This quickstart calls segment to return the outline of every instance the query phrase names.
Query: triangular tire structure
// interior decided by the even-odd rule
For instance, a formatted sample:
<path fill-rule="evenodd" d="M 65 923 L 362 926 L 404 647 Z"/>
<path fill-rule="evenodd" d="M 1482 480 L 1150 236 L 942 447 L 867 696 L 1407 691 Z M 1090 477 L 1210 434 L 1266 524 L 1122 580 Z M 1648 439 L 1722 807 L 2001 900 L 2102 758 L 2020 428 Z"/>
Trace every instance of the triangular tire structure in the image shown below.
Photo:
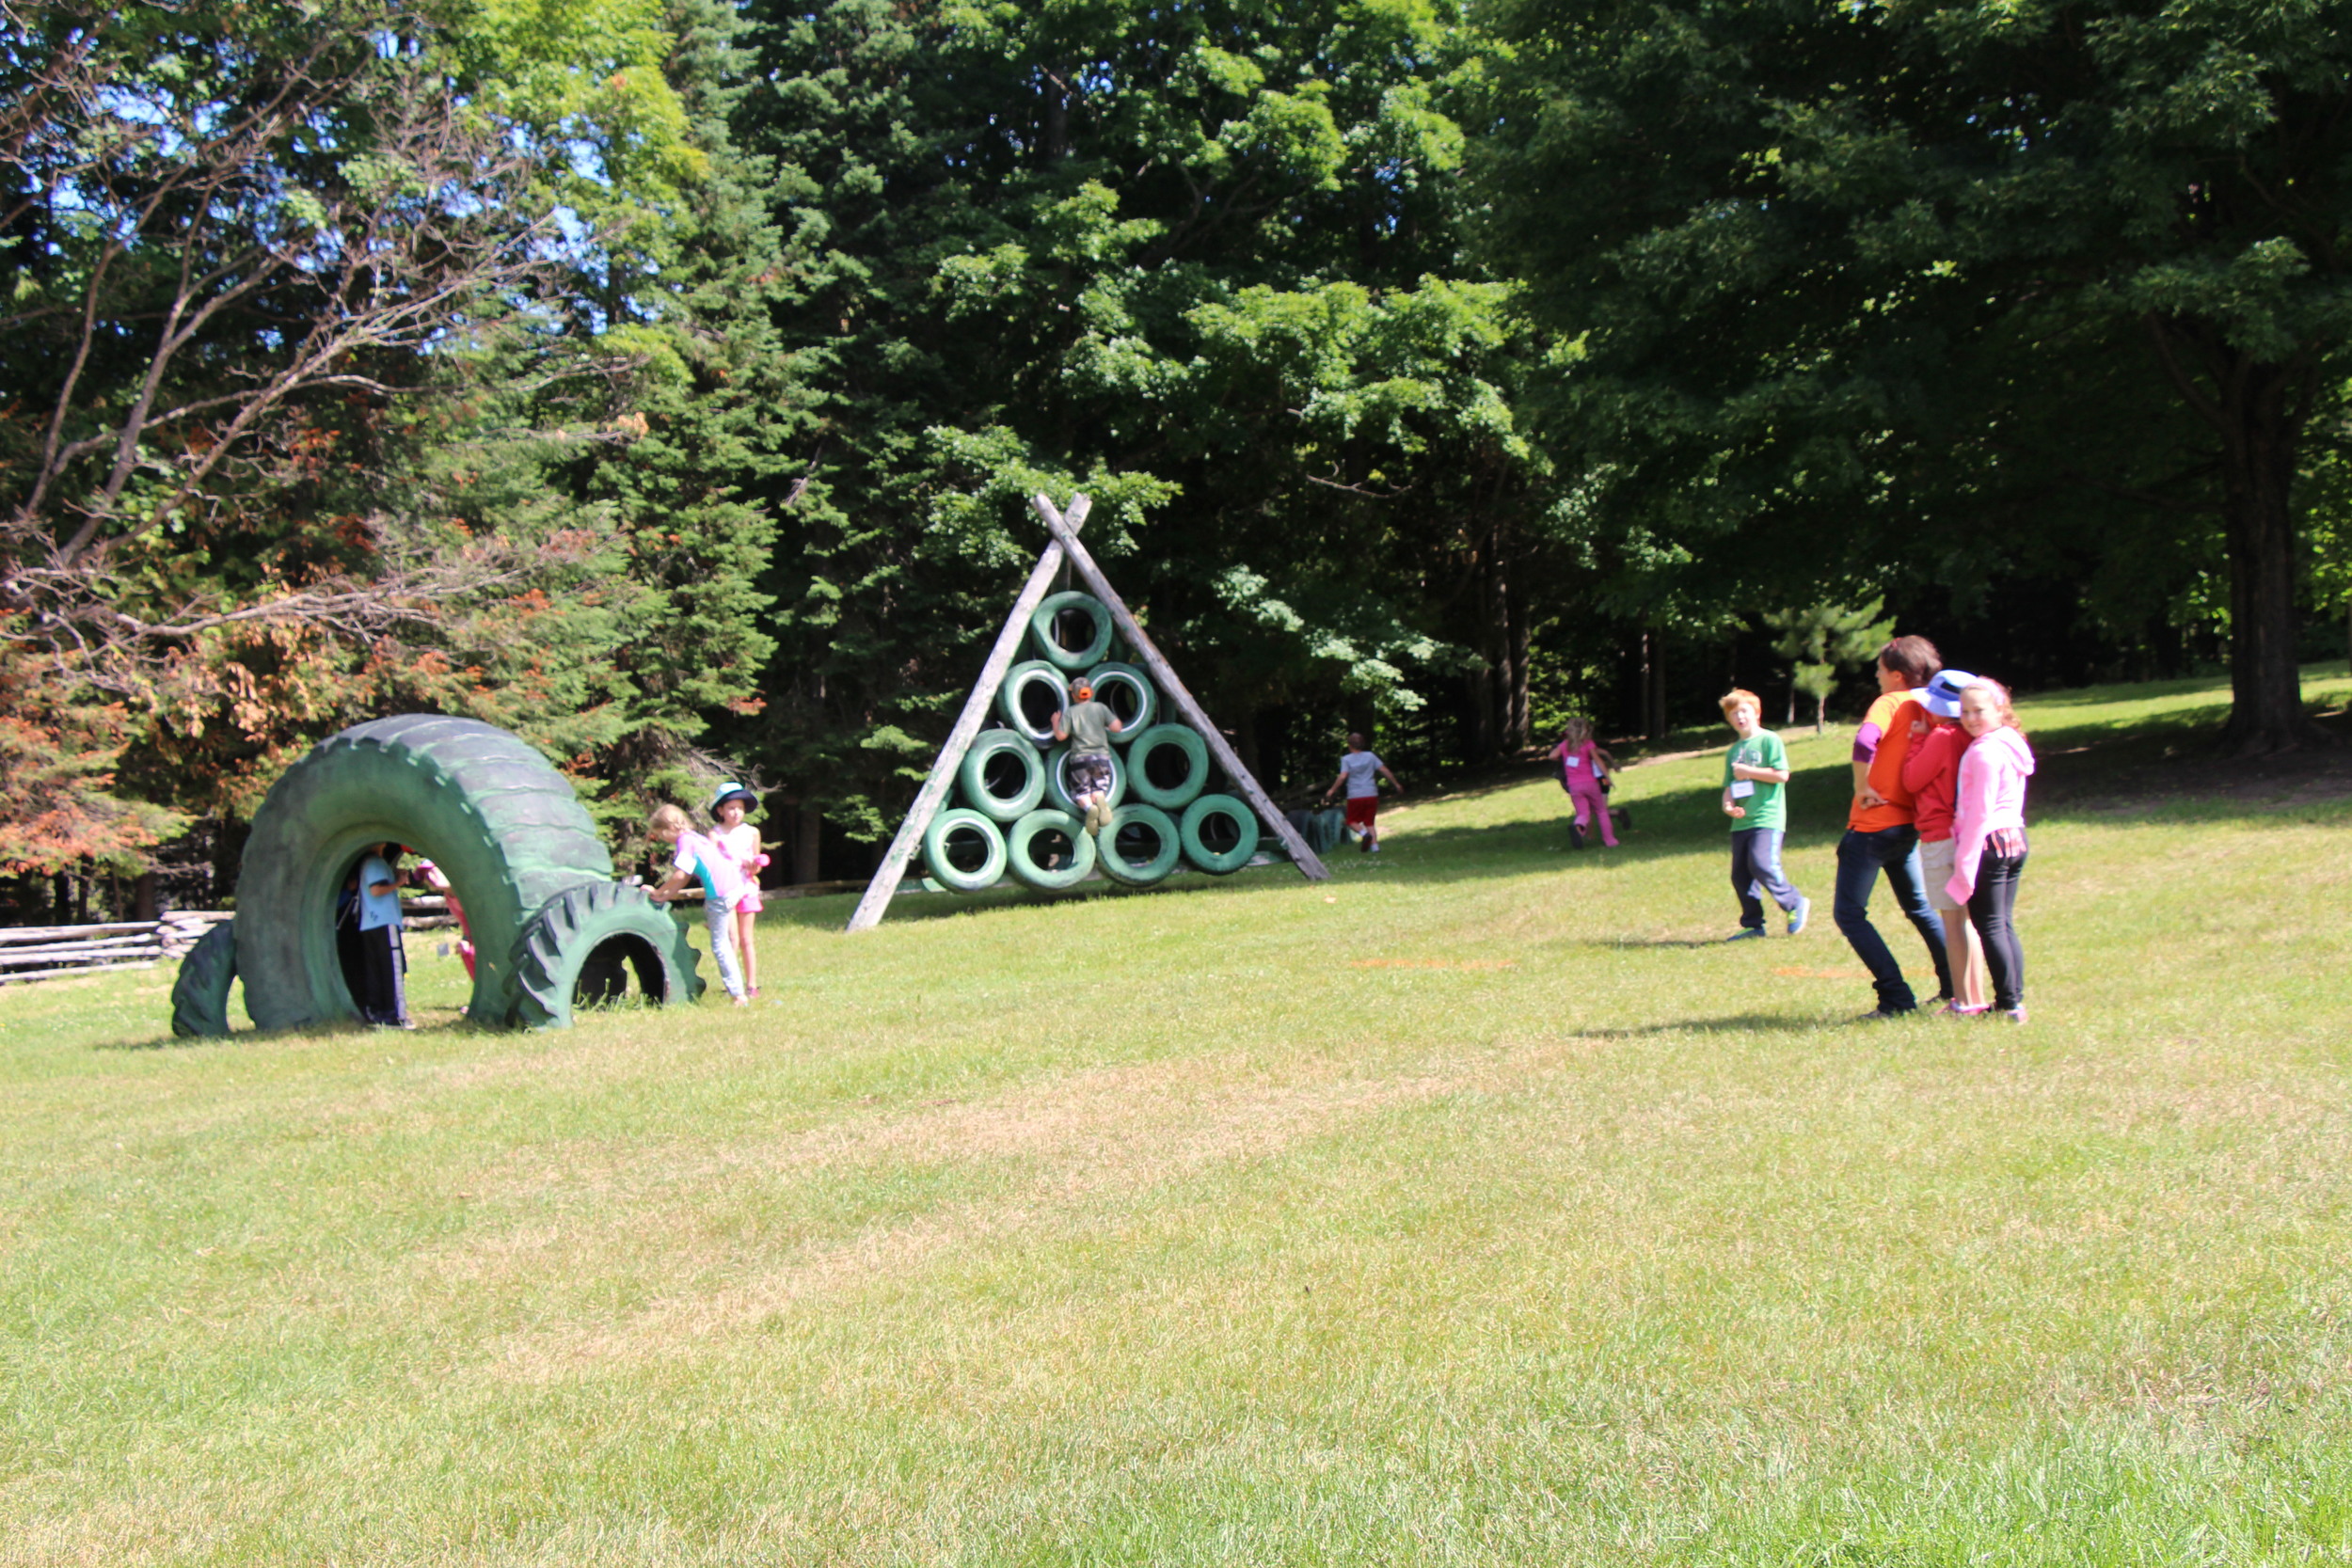
<path fill-rule="evenodd" d="M 961 713 L 846 929 L 853 933 L 878 925 L 915 855 L 928 852 L 934 827 L 981 841 L 985 864 L 968 871 L 933 860 L 932 875 L 972 892 L 993 884 L 1008 867 L 1033 887 L 1066 885 L 1086 876 L 1099 853 L 1113 879 L 1136 883 L 1156 880 L 1183 859 L 1207 869 L 1230 870 L 1248 861 L 1259 823 L 1271 832 L 1308 879 L 1328 879 L 1329 871 L 1256 781 L 1159 652 L 1076 536 L 1091 508 L 1089 496 L 1075 495 L 1066 517 L 1041 494 L 1031 500 L 1052 537 L 1016 600 Z M 1137 725 L 1120 736 L 1123 771 L 1113 796 L 1133 785 L 1157 796 L 1155 800 L 1120 806 L 1118 817 L 1090 844 L 1074 817 L 1041 798 L 1056 793 L 1057 755 L 1040 755 L 1046 743 L 1025 732 L 1018 687 L 1028 680 L 1058 681 L 1056 665 L 1089 662 L 1111 653 L 1114 630 L 1140 666 L 1114 665 L 1145 710 L 1158 709 L 1162 722 Z M 1041 646 L 1049 657 L 1016 669 L 1016 658 L 1031 635 L 1049 640 L 1051 627 L 1032 628 L 1066 561 L 1092 594 L 1071 594 L 1071 603 L 1108 618 L 1086 650 Z M 1199 758 L 1180 785 L 1154 784 L 1135 750 L 1171 747 Z M 1005 796 L 993 792 L 985 764 L 1004 752 L 1025 781 Z M 1069 844 L 1069 863 L 1044 868 L 1032 855 L 1039 839 Z M 1238 798 L 1201 792 L 1210 759 L 1220 768 Z M 1160 844 L 1147 861 L 1130 861 L 1119 846 L 1131 839 Z M 946 810 L 961 778 L 982 809 Z M 1219 821 L 1234 837 L 1223 850 L 1208 845 L 1206 834 Z M 982 734 L 1001 693 L 1008 724 Z"/>

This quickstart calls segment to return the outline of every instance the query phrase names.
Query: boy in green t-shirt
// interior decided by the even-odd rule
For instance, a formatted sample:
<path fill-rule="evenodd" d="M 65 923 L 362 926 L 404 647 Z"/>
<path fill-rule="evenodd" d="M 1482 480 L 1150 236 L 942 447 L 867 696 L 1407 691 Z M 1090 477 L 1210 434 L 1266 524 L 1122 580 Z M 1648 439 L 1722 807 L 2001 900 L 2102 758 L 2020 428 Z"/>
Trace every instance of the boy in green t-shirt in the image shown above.
<path fill-rule="evenodd" d="M 1809 900 L 1798 894 L 1780 870 L 1780 854 L 1786 825 L 1784 788 L 1790 776 L 1785 747 L 1777 736 L 1760 727 L 1760 700 L 1745 689 L 1735 689 L 1721 699 L 1721 709 L 1738 737 L 1726 752 L 1722 804 L 1732 822 L 1731 880 L 1741 908 L 1741 927 L 1729 941 L 1765 937 L 1766 922 L 1758 892 L 1768 893 L 1787 914 L 1788 934 L 1802 933 L 1809 914 Z"/>

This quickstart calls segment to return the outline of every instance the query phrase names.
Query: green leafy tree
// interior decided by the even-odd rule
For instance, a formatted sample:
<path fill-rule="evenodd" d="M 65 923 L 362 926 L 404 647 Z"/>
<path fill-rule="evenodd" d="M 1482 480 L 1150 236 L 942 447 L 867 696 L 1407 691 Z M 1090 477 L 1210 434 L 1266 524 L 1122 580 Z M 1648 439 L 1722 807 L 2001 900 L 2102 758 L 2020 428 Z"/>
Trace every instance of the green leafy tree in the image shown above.
<path fill-rule="evenodd" d="M 2154 550 L 2189 573 L 2199 541 L 2218 534 L 2230 580 L 2233 744 L 2250 751 L 2296 745 L 2308 733 L 2296 687 L 2295 478 L 2307 432 L 2336 406 L 2351 305 L 2351 55 L 2344 7 L 2165 6 L 2113 0 L 2037 8 L 1504 4 L 1491 12 L 1505 47 L 1495 73 L 1492 255 L 1531 280 L 1538 312 L 1584 340 L 1581 382 L 1567 396 L 1578 462 L 1614 465 L 1664 531 L 1761 586 L 1795 560 L 1820 580 L 1861 572 L 1974 587 L 2005 571 L 2088 577 Z"/>

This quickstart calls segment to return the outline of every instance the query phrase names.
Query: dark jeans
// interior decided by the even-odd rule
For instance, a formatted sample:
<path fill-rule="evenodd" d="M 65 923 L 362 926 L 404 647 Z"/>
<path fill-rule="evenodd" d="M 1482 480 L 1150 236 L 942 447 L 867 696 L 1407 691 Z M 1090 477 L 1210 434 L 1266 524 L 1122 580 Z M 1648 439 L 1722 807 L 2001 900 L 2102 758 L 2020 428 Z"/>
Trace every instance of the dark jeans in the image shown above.
<path fill-rule="evenodd" d="M 2006 1011 L 2023 1005 L 2024 958 L 2012 922 L 2013 908 L 2026 855 L 2001 856 L 1987 848 L 1979 861 L 1974 890 L 1966 905 L 1969 919 L 1981 940 L 1994 990 L 1993 1006 Z"/>
<path fill-rule="evenodd" d="M 360 933 L 365 982 L 364 993 L 357 999 L 363 1019 L 372 1023 L 396 1025 L 408 1022 L 405 992 L 405 953 L 399 929 L 389 925 Z"/>
<path fill-rule="evenodd" d="M 1836 924 L 1870 973 L 1881 1008 L 1901 1012 L 1916 1007 L 1916 998 L 1891 952 L 1867 917 L 1867 903 L 1880 873 L 1883 870 L 1895 897 L 1931 952 L 1943 997 L 1952 995 L 1952 981 L 1941 922 L 1927 901 L 1917 851 L 1917 832 L 1910 824 L 1867 832 L 1850 829 L 1839 842 L 1834 911 Z"/>
<path fill-rule="evenodd" d="M 1802 898 L 1781 871 L 1780 857 L 1784 830 L 1760 828 L 1732 832 L 1730 880 L 1740 904 L 1742 928 L 1764 929 L 1765 917 L 1760 901 L 1750 889 L 1757 886 L 1770 895 L 1784 911 L 1794 912 Z"/>

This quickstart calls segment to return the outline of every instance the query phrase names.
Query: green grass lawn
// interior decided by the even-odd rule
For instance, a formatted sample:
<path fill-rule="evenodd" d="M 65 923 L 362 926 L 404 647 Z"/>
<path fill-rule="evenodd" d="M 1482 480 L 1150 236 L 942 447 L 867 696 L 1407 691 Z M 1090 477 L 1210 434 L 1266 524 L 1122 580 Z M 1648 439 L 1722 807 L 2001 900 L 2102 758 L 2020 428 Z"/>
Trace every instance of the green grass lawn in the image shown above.
<path fill-rule="evenodd" d="M 1811 932 L 1734 946 L 1716 753 L 1652 762 L 1621 776 L 1638 828 L 1620 851 L 1567 853 L 1563 794 L 1547 779 L 1495 784 L 1397 811 L 1385 854 L 1342 853 L 1324 886 L 1279 870 L 1051 903 L 908 896 L 877 933 L 840 937 L 849 897 L 787 903 L 762 925 L 763 1004 L 601 1014 L 561 1035 L 483 1034 L 456 1023 L 463 973 L 413 943 L 424 1030 L 174 1041 L 164 971 L 0 991 L 0 1563 L 2293 1563 L 2352 1560 L 2352 816 L 2342 768 L 2227 768 L 2194 754 L 2226 693 L 2187 682 L 2055 695 L 2024 709 L 2045 765 L 2020 915 L 2034 1022 L 1852 1025 L 1871 993 L 1827 913 L 1847 738 L 1798 730 L 1789 873 L 1820 906 Z M 1926 957 L 1881 895 L 1882 928 L 1917 974 Z M 2312 702 L 2343 708 L 2352 682 L 2313 673 Z"/>

